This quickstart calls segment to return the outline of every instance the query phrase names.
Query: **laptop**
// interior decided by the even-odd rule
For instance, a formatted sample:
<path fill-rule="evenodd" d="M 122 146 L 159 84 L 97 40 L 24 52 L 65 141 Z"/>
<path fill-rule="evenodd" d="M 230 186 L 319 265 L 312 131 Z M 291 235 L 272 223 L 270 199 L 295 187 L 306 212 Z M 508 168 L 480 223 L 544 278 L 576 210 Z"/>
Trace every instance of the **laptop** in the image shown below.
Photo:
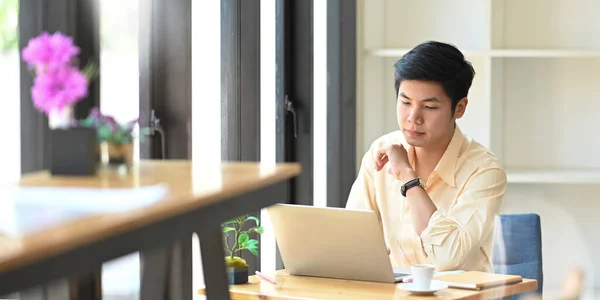
<path fill-rule="evenodd" d="M 390 262 L 381 227 L 377 216 L 373 211 L 365 210 L 352 210 L 340 208 L 328 208 L 301 205 L 277 204 L 267 208 L 273 227 L 276 240 L 285 269 L 292 275 L 296 275 L 379 282 L 392 283 L 401 282 L 403 277 L 410 275 L 410 269 L 406 268 L 393 269 Z"/>

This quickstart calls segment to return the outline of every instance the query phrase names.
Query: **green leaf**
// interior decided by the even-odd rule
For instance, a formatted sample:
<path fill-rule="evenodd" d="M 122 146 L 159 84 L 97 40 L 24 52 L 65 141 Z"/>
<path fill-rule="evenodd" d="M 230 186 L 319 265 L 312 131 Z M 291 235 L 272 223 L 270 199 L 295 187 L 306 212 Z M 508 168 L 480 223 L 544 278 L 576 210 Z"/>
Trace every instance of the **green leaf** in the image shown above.
<path fill-rule="evenodd" d="M 230 220 L 228 221 L 227 221 L 221 225 L 226 225 L 235 223 L 235 220 Z"/>
<path fill-rule="evenodd" d="M 242 233 L 238 238 L 238 245 L 241 247 L 245 247 L 247 242 L 248 242 L 249 238 L 248 234 L 244 233 Z"/>
<path fill-rule="evenodd" d="M 254 220 L 256 222 L 256 226 L 260 226 L 259 225 L 260 222 L 258 218 L 252 216 L 248 216 L 246 220 Z"/>
<path fill-rule="evenodd" d="M 235 231 L 235 228 L 231 227 L 227 227 L 223 228 L 223 233 L 229 232 L 231 231 Z"/>
<path fill-rule="evenodd" d="M 263 234 L 264 232 L 264 228 L 261 226 L 258 227 L 253 230 L 259 234 Z"/>
<path fill-rule="evenodd" d="M 109 141 L 111 137 L 112 130 L 107 126 L 100 126 L 97 130 L 98 139 L 101 141 Z"/>
<path fill-rule="evenodd" d="M 259 242 L 260 241 L 253 239 L 251 239 L 247 241 L 246 246 L 246 247 L 250 248 L 252 247 L 256 247 L 256 246 Z"/>
<path fill-rule="evenodd" d="M 258 250 L 258 246 L 257 245 L 253 245 L 250 247 L 246 247 L 249 251 L 254 250 Z"/>
<path fill-rule="evenodd" d="M 247 249 L 255 256 L 258 256 L 258 252 L 257 249 L 254 248 L 250 249 L 251 248 Z"/>
<path fill-rule="evenodd" d="M 93 119 L 91 117 L 87 117 L 89 118 L 84 119 L 79 122 L 79 125 L 82 127 L 87 127 L 85 128 L 93 127 L 94 123 Z"/>
<path fill-rule="evenodd" d="M 99 73 L 99 72 L 98 68 L 95 63 L 91 62 L 93 63 L 88 63 L 83 69 L 82 71 L 86 77 L 90 82 L 94 80 L 98 77 Z"/>

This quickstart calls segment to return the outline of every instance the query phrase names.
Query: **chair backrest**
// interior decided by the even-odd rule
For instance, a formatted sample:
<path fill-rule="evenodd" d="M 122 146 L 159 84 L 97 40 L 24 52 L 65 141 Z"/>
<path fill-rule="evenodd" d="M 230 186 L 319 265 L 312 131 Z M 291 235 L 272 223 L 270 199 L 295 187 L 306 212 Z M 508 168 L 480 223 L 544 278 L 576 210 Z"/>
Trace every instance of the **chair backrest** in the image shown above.
<path fill-rule="evenodd" d="M 525 278 L 536 279 L 538 283 L 538 288 L 536 293 L 542 294 L 543 286 L 543 280 L 541 230 L 541 224 L 539 215 L 535 214 L 504 214 L 499 217 L 496 229 L 493 258 L 494 267 L 496 273 L 519 275 Z"/>

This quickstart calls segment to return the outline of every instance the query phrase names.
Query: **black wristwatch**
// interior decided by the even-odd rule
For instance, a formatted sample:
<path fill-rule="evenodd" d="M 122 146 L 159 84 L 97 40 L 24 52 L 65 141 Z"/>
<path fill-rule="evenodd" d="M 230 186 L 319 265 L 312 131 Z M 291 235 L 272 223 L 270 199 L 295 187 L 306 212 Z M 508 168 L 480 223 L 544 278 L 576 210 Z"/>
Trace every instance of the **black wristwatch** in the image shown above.
<path fill-rule="evenodd" d="M 401 193 L 403 197 L 406 197 L 406 192 L 411 188 L 419 186 L 424 189 L 425 189 L 425 186 L 423 182 L 420 178 L 417 177 L 417 178 L 411 180 L 407 182 L 401 186 Z"/>

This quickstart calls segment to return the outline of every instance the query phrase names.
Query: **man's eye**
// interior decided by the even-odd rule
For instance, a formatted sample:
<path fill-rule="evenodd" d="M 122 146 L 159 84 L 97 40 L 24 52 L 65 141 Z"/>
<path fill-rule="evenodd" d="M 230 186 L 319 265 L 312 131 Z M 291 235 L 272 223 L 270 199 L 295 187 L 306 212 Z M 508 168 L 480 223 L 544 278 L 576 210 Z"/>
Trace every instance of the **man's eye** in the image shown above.
<path fill-rule="evenodd" d="M 433 109 L 431 110 L 435 109 L 438 109 L 438 107 L 429 107 L 427 106 L 424 108 L 429 109 Z"/>
<path fill-rule="evenodd" d="M 400 102 L 404 105 L 408 105 L 411 103 L 402 101 Z"/>

